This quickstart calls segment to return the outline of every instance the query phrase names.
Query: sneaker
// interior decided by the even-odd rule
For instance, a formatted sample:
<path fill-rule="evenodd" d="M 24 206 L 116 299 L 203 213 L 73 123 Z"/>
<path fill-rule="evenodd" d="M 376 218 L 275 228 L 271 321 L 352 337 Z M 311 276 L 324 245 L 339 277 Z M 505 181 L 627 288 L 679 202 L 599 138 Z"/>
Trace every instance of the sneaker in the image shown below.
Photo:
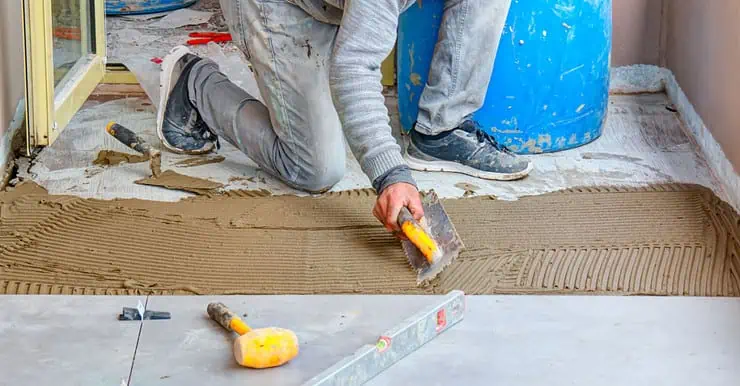
<path fill-rule="evenodd" d="M 163 60 L 160 78 L 160 99 L 157 117 L 157 134 L 165 148 L 173 152 L 183 154 L 204 154 L 213 150 L 217 143 L 217 136 L 211 132 L 190 100 L 188 89 L 188 78 L 194 65 L 202 59 L 191 53 L 189 49 L 183 46 L 178 46 L 173 49 L 167 57 Z"/>
<path fill-rule="evenodd" d="M 436 171 L 461 173 L 479 178 L 493 180 L 513 180 L 522 178 L 528 175 L 534 167 L 529 160 L 514 154 L 502 146 L 490 135 L 486 133 L 474 121 L 466 121 L 454 130 L 435 135 L 424 135 L 413 129 L 410 134 L 410 140 L 405 157 L 410 168 L 420 171 Z"/>

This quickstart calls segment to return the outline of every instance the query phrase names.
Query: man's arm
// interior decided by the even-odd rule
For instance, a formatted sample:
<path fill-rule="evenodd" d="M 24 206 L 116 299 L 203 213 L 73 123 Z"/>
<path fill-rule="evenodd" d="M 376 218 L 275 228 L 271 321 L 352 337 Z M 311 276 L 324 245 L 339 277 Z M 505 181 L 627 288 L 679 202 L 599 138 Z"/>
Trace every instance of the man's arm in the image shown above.
<path fill-rule="evenodd" d="M 389 186 L 396 183 L 406 183 L 416 186 L 409 170 L 402 158 L 400 148 L 392 135 L 385 101 L 382 91 L 380 65 L 390 52 L 395 44 L 400 5 L 398 0 L 346 0 L 344 14 L 336 40 L 330 71 L 330 84 L 333 98 L 349 144 L 363 171 L 367 174 L 379 194 Z"/>
<path fill-rule="evenodd" d="M 373 213 L 389 231 L 398 232 L 397 218 L 401 208 L 405 205 L 418 220 L 424 215 L 415 181 L 402 158 L 399 146 L 391 134 L 388 113 L 382 91 L 380 66 L 395 44 L 400 5 L 397 0 L 346 0 L 344 14 L 335 43 L 330 72 L 330 85 L 333 98 L 350 147 L 379 194 Z"/>

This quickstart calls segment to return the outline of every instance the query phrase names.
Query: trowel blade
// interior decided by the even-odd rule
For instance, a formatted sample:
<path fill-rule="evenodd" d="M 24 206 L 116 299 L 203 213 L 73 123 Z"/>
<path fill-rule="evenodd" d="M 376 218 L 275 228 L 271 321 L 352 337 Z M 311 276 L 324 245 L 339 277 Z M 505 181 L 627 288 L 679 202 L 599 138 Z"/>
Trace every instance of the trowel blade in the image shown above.
<path fill-rule="evenodd" d="M 440 252 L 438 257 L 430 264 L 424 256 L 414 244 L 407 240 L 402 241 L 403 248 L 409 263 L 417 272 L 417 285 L 421 284 L 436 277 L 439 273 L 456 259 L 464 247 L 463 243 L 449 218 L 436 193 L 432 191 L 421 200 L 424 210 L 424 216 L 420 224 L 437 244 Z"/>

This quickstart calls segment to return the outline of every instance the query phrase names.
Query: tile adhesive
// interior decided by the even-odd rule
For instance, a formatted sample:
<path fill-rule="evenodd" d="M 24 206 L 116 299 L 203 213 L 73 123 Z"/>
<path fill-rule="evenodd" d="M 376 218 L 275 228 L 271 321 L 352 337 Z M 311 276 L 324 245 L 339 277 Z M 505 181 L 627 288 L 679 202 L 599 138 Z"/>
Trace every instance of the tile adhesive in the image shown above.
<path fill-rule="evenodd" d="M 376 196 L 369 190 L 336 193 L 317 198 L 284 196 L 272 197 L 266 192 L 239 191 L 201 196 L 173 203 L 132 200 L 105 201 L 50 195 L 37 185 L 27 183 L 0 195 L 0 294 L 334 294 L 338 293 L 391 294 L 442 293 L 458 288 L 470 294 L 514 293 L 625 294 L 709 296 L 740 296 L 740 216 L 706 188 L 686 185 L 668 185 L 639 189 L 600 188 L 571 190 L 506 202 L 485 196 L 443 201 L 467 247 L 458 260 L 429 285 L 417 288 L 415 274 L 407 265 L 400 245 L 370 214 Z"/>
<path fill-rule="evenodd" d="M 103 150 L 98 153 L 96 158 L 93 162 L 94 165 L 99 166 L 112 166 L 117 165 L 123 163 L 139 163 L 148 161 L 148 157 L 141 155 L 126 153 L 110 150 Z"/>

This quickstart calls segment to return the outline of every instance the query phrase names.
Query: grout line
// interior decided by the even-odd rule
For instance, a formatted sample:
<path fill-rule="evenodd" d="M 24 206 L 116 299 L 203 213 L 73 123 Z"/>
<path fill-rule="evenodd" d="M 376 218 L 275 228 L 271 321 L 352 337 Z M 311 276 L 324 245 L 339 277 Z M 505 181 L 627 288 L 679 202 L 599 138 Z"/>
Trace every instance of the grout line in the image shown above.
<path fill-rule="evenodd" d="M 143 314 L 141 317 L 141 321 L 133 354 L 132 361 L 127 381 L 127 386 L 131 386 L 131 382 L 133 371 L 135 365 L 136 353 L 137 353 L 140 340 L 144 324 Z M 145 311 L 148 305 L 148 302 L 150 295 L 146 295 L 144 307 Z"/>

